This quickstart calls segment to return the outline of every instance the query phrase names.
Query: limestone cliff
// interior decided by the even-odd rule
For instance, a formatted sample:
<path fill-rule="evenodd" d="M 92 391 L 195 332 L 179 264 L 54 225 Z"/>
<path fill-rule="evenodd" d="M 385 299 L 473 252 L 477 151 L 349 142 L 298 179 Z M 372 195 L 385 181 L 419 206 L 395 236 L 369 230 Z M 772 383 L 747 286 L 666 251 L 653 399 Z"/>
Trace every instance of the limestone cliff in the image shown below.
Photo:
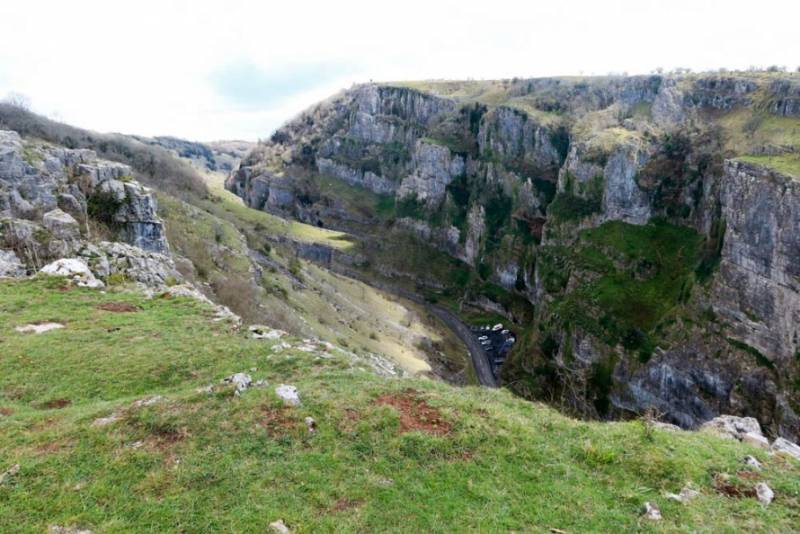
<path fill-rule="evenodd" d="M 693 427 L 724 411 L 757 416 L 770 432 L 798 438 L 797 333 L 800 252 L 797 186 L 797 146 L 798 86 L 796 76 L 778 73 L 691 75 L 358 85 L 301 114 L 252 151 L 225 184 L 253 207 L 288 214 L 314 224 L 343 228 L 377 240 L 385 227 L 405 231 L 461 260 L 472 274 L 441 281 L 440 297 L 465 302 L 491 302 L 512 317 L 508 295 L 525 299 L 536 308 L 533 319 L 525 319 L 523 341 L 504 368 L 505 379 L 520 393 L 537 398 L 561 398 L 584 416 L 623 417 L 652 408 L 682 426 Z M 331 179 L 352 188 L 349 192 L 329 185 Z"/>

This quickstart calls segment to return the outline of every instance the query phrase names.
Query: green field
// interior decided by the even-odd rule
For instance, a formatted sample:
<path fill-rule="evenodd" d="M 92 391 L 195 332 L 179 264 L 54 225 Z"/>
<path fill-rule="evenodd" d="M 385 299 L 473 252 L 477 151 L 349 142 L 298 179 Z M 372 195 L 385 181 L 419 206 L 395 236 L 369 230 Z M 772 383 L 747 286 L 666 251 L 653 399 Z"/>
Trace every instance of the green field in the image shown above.
<path fill-rule="evenodd" d="M 252 340 L 225 324 L 212 322 L 210 308 L 183 298 L 151 298 L 117 289 L 103 292 L 65 287 L 59 280 L 0 281 L 0 473 L 19 463 L 20 471 L 0 482 L 0 532 L 43 532 L 51 525 L 83 527 L 97 532 L 265 532 L 269 523 L 281 519 L 295 532 L 548 532 L 555 528 L 570 532 L 650 531 L 790 532 L 800 521 L 800 464 L 703 433 L 657 431 L 640 422 L 590 423 L 572 420 L 543 405 L 524 401 L 503 390 L 452 387 L 436 380 L 383 378 L 370 372 L 366 361 L 337 350 L 300 351 L 300 340 L 288 339 L 292 347 L 276 353 L 269 342 Z M 765 509 L 752 497 L 732 498 L 714 489 L 726 475 L 728 484 L 748 492 L 757 481 L 767 481 L 777 499 Z M 238 398 L 219 379 L 241 370 L 268 382 L 268 387 L 248 389 Z M 304 404 L 285 408 L 273 391 L 281 382 L 297 386 Z M 37 321 L 58 321 L 66 327 L 39 335 L 17 333 L 14 327 Z M 664 492 L 677 492 L 688 482 L 700 491 L 700 497 L 685 505 L 664 498 Z M 657 502 L 665 519 L 655 524 L 639 517 L 644 501 Z M 766 464 L 762 472 L 750 473 L 740 459 L 750 453 Z M 156 395 L 164 397 L 150 406 L 135 406 L 134 401 Z M 310 434 L 303 422 L 308 415 L 316 419 L 317 431 Z M 113 415 L 116 419 L 101 427 L 92 422 Z M 214 394 L 197 390 L 214 383 Z"/>

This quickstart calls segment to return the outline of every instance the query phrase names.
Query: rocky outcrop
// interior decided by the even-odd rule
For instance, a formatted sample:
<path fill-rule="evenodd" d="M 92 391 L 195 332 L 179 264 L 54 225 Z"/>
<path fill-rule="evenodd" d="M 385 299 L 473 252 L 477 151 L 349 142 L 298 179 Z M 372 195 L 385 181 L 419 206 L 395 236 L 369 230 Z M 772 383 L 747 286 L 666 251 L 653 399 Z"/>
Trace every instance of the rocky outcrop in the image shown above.
<path fill-rule="evenodd" d="M 726 225 L 720 263 L 719 276 L 715 278 L 713 303 L 715 311 L 731 323 L 731 336 L 755 350 L 770 362 L 783 368 L 791 364 L 800 348 L 800 219 L 800 181 L 759 166 L 729 160 L 725 165 L 725 173 L 721 188 L 722 217 Z"/>
<path fill-rule="evenodd" d="M 444 198 L 447 185 L 457 176 L 462 175 L 465 171 L 465 160 L 463 156 L 453 155 L 447 147 L 421 140 L 417 140 L 413 156 L 413 173 L 404 178 L 397 192 L 400 199 L 411 196 L 432 206 L 438 206 Z"/>
<path fill-rule="evenodd" d="M 521 111 L 506 107 L 499 107 L 486 114 L 481 122 L 477 138 L 481 156 L 510 162 L 514 167 L 525 169 L 546 175 L 555 176 L 561 163 L 559 153 L 551 140 L 555 132 L 538 123 L 534 118 Z"/>
<path fill-rule="evenodd" d="M 72 150 L 24 140 L 14 131 L 0 131 L 0 226 L 2 233 L 2 246 L 14 250 L 23 262 L 32 267 L 40 267 L 45 260 L 69 256 L 79 249 L 82 241 L 90 238 L 88 218 L 103 224 L 119 239 L 148 251 L 165 253 L 169 251 L 161 220 L 158 218 L 156 201 L 152 192 L 133 180 L 131 168 L 122 164 L 100 160 L 92 150 Z"/>

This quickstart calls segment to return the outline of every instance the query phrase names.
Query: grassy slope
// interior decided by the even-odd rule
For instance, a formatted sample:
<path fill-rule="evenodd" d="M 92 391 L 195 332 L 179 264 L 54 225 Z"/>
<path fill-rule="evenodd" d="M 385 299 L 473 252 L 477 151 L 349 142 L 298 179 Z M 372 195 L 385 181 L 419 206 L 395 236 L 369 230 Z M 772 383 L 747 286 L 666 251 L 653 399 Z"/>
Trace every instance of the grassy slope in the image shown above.
<path fill-rule="evenodd" d="M 295 260 L 291 247 L 278 244 L 274 240 L 284 238 L 297 242 L 315 243 L 347 251 L 358 246 L 356 239 L 348 234 L 323 229 L 297 222 L 288 222 L 276 216 L 245 207 L 239 198 L 221 188 L 219 174 L 209 174 L 210 199 L 195 201 L 202 209 L 187 204 L 167 195 L 160 195 L 160 214 L 165 220 L 170 243 L 177 252 L 192 259 L 202 281 L 208 281 L 226 303 L 252 322 L 264 323 L 306 336 L 315 336 L 333 342 L 344 339 L 351 351 L 377 353 L 389 358 L 411 374 L 431 372 L 431 358 L 441 362 L 448 368 L 445 375 L 459 382 L 475 383 L 475 379 L 463 345 L 453 333 L 428 314 L 423 307 L 320 268 L 309 262 Z M 254 275 L 250 272 L 251 264 L 247 257 L 247 247 L 263 250 L 265 243 L 270 243 L 269 259 L 281 269 L 263 269 L 257 285 L 253 285 Z M 419 342 L 424 339 L 430 340 L 430 347 Z M 440 371 L 439 365 L 433 365 L 434 371 Z"/>
<path fill-rule="evenodd" d="M 145 299 L 137 294 L 58 289 L 53 281 L 0 282 L 0 406 L 7 415 L 0 418 L 0 471 L 18 462 L 22 471 L 0 485 L 0 532 L 41 532 L 50 524 L 79 525 L 100 532 L 183 531 L 265 532 L 267 524 L 280 518 L 297 532 L 354 531 L 547 531 L 552 527 L 578 532 L 626 530 L 787 532 L 797 527 L 800 466 L 736 443 L 697 433 L 646 432 L 639 422 L 603 424 L 573 421 L 546 407 L 521 400 L 502 390 L 459 389 L 429 380 L 380 378 L 359 368 L 363 366 L 340 352 L 327 359 L 292 349 L 275 354 L 268 343 L 250 340 L 210 321 L 207 308 L 184 299 Z M 380 395 L 398 395 L 412 387 L 452 428 L 439 436 L 420 431 L 403 432 L 397 410 L 375 402 Z M 715 473 L 732 473 L 734 483 L 751 486 L 756 482 L 735 476 L 742 469 L 741 456 L 751 453 L 767 464 L 760 475 L 776 492 L 776 502 L 764 509 L 752 498 L 735 499 L 718 494 L 711 486 Z M 269 380 L 269 388 L 249 390 L 238 400 L 226 389 L 210 396 L 195 390 L 234 372 L 253 369 L 253 378 Z M 67 328 L 37 336 L 14 333 L 13 326 L 43 319 L 65 321 Z M 282 408 L 272 389 L 281 382 L 297 385 L 303 400 L 302 408 Z M 663 491 L 676 492 L 688 481 L 702 491 L 698 499 L 685 506 L 663 498 Z M 659 503 L 665 519 L 654 525 L 639 519 L 639 509 L 645 500 Z M 142 309 L 134 314 L 99 311 L 96 305 L 108 301 L 133 303 Z M 132 408 L 132 401 L 156 393 L 166 398 L 150 407 Z M 105 427 L 92 427 L 93 419 L 119 412 L 121 419 Z M 319 432 L 309 435 L 302 420 L 309 415 L 317 420 Z M 64 399 L 72 402 L 67 408 L 47 409 L 43 403 Z"/>

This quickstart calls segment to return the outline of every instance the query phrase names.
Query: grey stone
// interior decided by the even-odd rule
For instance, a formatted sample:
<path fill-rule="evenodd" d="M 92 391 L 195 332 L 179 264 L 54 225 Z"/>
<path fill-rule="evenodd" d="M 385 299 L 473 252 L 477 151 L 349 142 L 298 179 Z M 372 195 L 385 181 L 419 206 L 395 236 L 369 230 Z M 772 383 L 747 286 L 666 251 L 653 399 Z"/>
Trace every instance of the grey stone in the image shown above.
<path fill-rule="evenodd" d="M 58 239 L 69 240 L 80 239 L 80 230 L 78 222 L 69 214 L 59 209 L 55 209 L 44 214 L 42 223 L 45 228 L 50 231 L 53 236 Z"/>
<path fill-rule="evenodd" d="M 277 396 L 283 400 L 285 404 L 295 406 L 299 406 L 301 403 L 299 395 L 297 388 L 291 385 L 281 384 L 274 390 Z"/>
<path fill-rule="evenodd" d="M 13 278 L 18 277 L 23 277 L 26 273 L 26 269 L 16 254 L 13 250 L 6 250 L 0 249 L 0 278 L 9 277 Z"/>
<path fill-rule="evenodd" d="M 785 454 L 794 458 L 800 461 L 800 446 L 782 437 L 777 437 L 770 448 L 774 453 Z"/>
<path fill-rule="evenodd" d="M 774 493 L 772 489 L 764 482 L 759 482 L 755 487 L 756 495 L 758 499 L 763 505 L 767 506 L 773 501 L 774 497 Z"/>

